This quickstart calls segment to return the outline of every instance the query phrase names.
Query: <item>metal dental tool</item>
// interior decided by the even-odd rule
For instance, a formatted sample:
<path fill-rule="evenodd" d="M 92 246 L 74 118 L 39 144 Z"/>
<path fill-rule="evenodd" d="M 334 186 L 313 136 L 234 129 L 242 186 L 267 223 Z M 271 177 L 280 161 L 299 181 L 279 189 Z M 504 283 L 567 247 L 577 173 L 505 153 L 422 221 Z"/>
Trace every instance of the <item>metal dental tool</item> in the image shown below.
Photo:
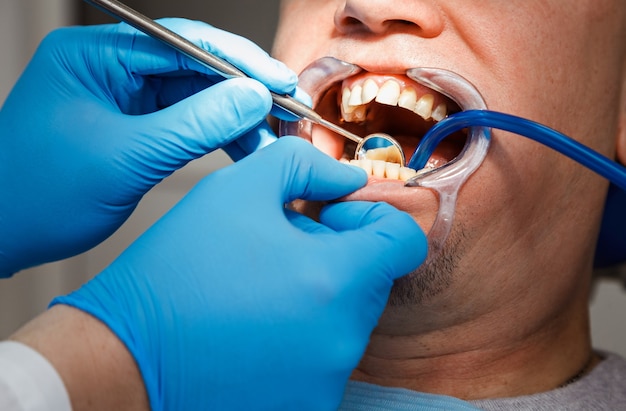
<path fill-rule="evenodd" d="M 191 42 L 160 24 L 118 1 L 114 0 L 84 0 L 88 3 L 106 12 L 116 18 L 152 37 L 159 40 L 201 64 L 210 68 L 218 74 L 226 78 L 243 77 L 250 77 L 235 66 L 215 55 L 197 46 Z M 405 166 L 405 156 L 399 144 L 391 137 L 383 133 L 370 134 L 364 138 L 354 134 L 324 119 L 311 108 L 288 95 L 281 95 L 271 92 L 274 104 L 297 117 L 304 119 L 321 126 L 357 143 L 355 158 L 367 158 L 367 150 L 384 147 L 393 147 L 398 151 L 394 157 L 398 158 L 401 165 Z"/>

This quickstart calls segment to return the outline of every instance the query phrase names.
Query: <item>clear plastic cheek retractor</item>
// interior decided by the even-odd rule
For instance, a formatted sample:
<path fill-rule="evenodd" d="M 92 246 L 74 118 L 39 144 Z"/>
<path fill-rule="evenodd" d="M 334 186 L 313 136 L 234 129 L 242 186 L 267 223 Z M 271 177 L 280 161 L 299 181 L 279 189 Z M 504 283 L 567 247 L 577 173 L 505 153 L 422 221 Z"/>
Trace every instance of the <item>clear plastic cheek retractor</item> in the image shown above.
<path fill-rule="evenodd" d="M 248 77 L 245 73 L 233 65 L 217 56 L 197 46 L 191 42 L 160 24 L 118 1 L 114 0 L 84 0 L 88 3 L 102 10 L 154 38 L 161 41 L 201 64 L 209 68 L 225 78 Z M 367 152 L 372 149 L 393 147 L 391 156 L 402 166 L 406 165 L 403 151 L 397 141 L 387 134 L 381 133 L 374 133 L 362 138 L 324 119 L 311 108 L 290 96 L 277 94 L 272 91 L 272 99 L 276 106 L 297 117 L 304 119 L 328 129 L 358 144 L 354 157 L 358 159 L 367 158 Z"/>

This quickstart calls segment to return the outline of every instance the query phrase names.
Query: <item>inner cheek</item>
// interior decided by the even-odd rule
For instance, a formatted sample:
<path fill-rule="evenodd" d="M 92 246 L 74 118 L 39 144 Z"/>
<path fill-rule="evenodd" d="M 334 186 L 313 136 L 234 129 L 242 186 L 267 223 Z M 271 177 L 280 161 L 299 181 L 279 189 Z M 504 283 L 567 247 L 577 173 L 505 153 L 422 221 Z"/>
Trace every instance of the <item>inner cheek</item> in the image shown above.
<path fill-rule="evenodd" d="M 348 149 L 344 138 L 340 137 L 329 131 L 318 126 L 313 126 L 311 136 L 313 145 L 320 150 L 330 156 L 336 159 L 346 158 L 350 159 L 354 157 L 354 148 L 352 153 L 345 153 Z"/>
<path fill-rule="evenodd" d="M 315 147 L 332 157 L 338 160 L 342 158 L 352 159 L 354 155 L 354 149 L 352 153 L 347 153 L 350 149 L 346 143 L 346 139 L 331 132 L 325 128 L 313 125 L 311 132 L 311 141 Z M 339 122 L 342 127 L 349 131 L 358 133 L 354 128 L 354 124 L 347 123 L 343 124 L 338 121 L 339 117 L 339 113 L 337 101 L 338 97 L 336 92 L 332 91 L 326 93 L 316 107 L 317 112 L 324 118 L 334 122 Z M 356 148 L 355 144 L 351 145 Z"/>

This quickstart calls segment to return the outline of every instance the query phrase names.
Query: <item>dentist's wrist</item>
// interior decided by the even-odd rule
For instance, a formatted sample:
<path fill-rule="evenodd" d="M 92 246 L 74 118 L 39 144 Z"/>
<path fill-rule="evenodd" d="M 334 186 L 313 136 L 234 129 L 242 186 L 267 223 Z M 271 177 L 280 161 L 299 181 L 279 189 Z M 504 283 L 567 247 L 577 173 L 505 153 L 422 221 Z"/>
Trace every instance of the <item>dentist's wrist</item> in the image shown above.
<path fill-rule="evenodd" d="M 74 308 L 62 305 L 57 305 L 33 319 L 9 338 L 27 345 L 39 352 L 51 363 L 61 377 L 68 393 L 74 411 L 91 410 L 149 410 L 149 403 L 140 372 L 132 356 L 125 346 L 106 325 L 90 315 Z"/>

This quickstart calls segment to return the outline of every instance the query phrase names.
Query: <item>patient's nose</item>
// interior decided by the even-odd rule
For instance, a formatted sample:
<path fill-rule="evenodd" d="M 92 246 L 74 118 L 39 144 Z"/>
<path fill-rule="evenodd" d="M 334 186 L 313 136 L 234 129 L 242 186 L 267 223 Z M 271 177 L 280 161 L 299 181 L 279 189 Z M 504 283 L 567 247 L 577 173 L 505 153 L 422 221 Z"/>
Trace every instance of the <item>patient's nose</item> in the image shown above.
<path fill-rule="evenodd" d="M 339 32 L 343 34 L 373 34 L 378 35 L 391 34 L 396 32 L 411 33 L 428 38 L 436 37 L 441 33 L 444 27 L 444 16 L 433 0 L 404 0 L 400 1 L 386 0 L 346 0 L 340 2 L 335 14 L 334 23 Z"/>

